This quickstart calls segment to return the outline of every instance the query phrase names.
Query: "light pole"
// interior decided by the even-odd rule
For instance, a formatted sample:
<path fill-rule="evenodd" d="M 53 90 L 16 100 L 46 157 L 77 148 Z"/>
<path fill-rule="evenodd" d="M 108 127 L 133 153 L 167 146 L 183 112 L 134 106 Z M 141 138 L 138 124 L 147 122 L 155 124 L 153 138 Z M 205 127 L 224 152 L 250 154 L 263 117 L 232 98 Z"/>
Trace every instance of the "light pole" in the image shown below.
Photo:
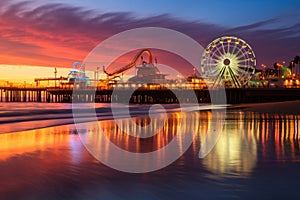
<path fill-rule="evenodd" d="M 56 81 L 57 77 L 57 71 L 56 66 L 54 70 L 55 80 L 55 86 L 56 88 L 56 83 L 57 79 Z"/>
<path fill-rule="evenodd" d="M 99 72 L 99 68 L 100 68 L 98 65 L 97 69 L 96 73 L 97 71 L 97 77 L 96 75 L 97 81 L 98 83 L 99 77 L 98 79 L 99 75 L 98 77 Z"/>

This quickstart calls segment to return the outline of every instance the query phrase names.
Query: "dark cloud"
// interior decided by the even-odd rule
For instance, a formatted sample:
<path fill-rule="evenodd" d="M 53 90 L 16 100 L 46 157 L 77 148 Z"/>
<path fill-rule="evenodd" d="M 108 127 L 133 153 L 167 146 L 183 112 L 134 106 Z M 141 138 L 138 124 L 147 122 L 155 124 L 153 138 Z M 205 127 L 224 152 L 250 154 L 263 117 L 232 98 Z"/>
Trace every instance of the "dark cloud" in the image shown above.
<path fill-rule="evenodd" d="M 223 35 L 233 35 L 241 37 L 251 44 L 256 53 L 259 64 L 264 63 L 270 65 L 277 60 L 285 60 L 292 59 L 296 54 L 300 54 L 300 47 L 299 24 L 288 27 L 277 29 L 265 28 L 280 19 L 272 19 L 260 22 L 256 22 L 250 25 L 232 28 L 206 23 L 199 21 L 190 21 L 181 19 L 165 14 L 144 18 L 137 17 L 132 13 L 98 13 L 94 10 L 90 10 L 63 4 L 48 4 L 41 6 L 33 6 L 33 2 L 27 1 L 19 3 L 10 3 L 14 1 L 5 0 L 0 2 L 0 37 L 1 45 L 0 50 L 2 55 L 0 63 L 19 64 L 39 64 L 49 62 L 62 66 L 70 65 L 70 60 L 81 60 L 99 43 L 110 36 L 125 30 L 141 27 L 151 26 L 168 28 L 182 32 L 193 38 L 205 47 L 212 40 Z M 20 63 L 22 57 L 29 62 L 28 57 L 36 58 L 35 63 Z M 5 55 L 10 58 L 17 57 L 18 62 L 4 60 Z M 44 59 L 42 63 L 40 59 Z"/>
<path fill-rule="evenodd" d="M 268 20 L 262 21 L 247 25 L 234 28 L 227 30 L 230 32 L 241 32 L 253 30 L 260 28 L 262 28 L 266 25 L 269 25 L 279 20 L 277 19 L 270 19 Z"/>

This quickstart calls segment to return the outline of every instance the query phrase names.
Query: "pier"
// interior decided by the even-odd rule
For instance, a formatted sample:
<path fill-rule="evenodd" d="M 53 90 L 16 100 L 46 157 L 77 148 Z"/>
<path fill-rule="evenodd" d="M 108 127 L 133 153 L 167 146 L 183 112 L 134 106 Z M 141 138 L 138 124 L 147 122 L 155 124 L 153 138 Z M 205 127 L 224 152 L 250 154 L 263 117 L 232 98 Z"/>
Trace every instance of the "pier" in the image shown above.
<path fill-rule="evenodd" d="M 168 74 L 161 73 L 158 67 L 157 61 L 153 62 L 153 57 L 152 52 L 148 49 L 141 49 L 128 64 L 110 69 L 103 66 L 103 74 L 106 78 L 99 79 L 98 74 L 99 66 L 94 73 L 94 79 L 89 78 L 85 71 L 85 65 L 75 61 L 67 77 L 57 77 L 57 69 L 54 70 L 54 77 L 42 78 L 34 78 L 35 84 L 30 83 L 26 85 L 26 82 L 16 85 L 10 83 L 6 80 L 3 86 L 0 86 L 0 102 L 37 102 L 60 103 L 86 103 L 90 102 L 103 103 L 108 103 L 112 102 L 121 103 L 144 104 L 167 104 L 190 103 L 209 103 L 220 104 L 224 103 L 233 104 L 270 102 L 296 100 L 300 100 L 300 74 L 295 70 L 289 68 L 280 63 L 276 63 L 273 70 L 264 69 L 255 74 L 256 64 L 256 58 L 252 49 L 246 42 L 233 36 L 224 36 L 224 38 L 218 38 L 207 47 L 202 59 L 201 67 L 203 72 L 202 76 L 197 75 L 195 67 L 192 74 L 182 79 L 178 74 L 177 78 L 169 79 L 166 78 Z M 210 55 L 215 51 L 216 45 L 223 46 L 225 40 L 228 47 L 240 51 L 235 52 L 236 56 L 228 56 L 225 51 L 223 57 L 217 58 L 211 63 Z M 123 79 L 123 72 L 135 68 L 137 74 L 127 79 Z M 148 58 L 148 63 L 142 58 L 145 53 Z M 139 60 L 141 56 L 141 64 L 139 65 Z M 225 87 L 225 94 L 223 89 L 218 89 Z"/>
<path fill-rule="evenodd" d="M 1 87 L 0 88 L 0 101 L 3 102 L 44 102 L 46 101 L 45 97 L 47 96 L 48 91 L 46 87 L 17 87 L 3 86 Z"/>
<path fill-rule="evenodd" d="M 53 87 L 49 88 L 45 87 L 0 87 L 0 102 L 36 102 L 59 103 L 86 102 L 106 103 L 117 102 L 139 104 L 155 104 L 160 103 L 160 104 L 183 103 L 211 103 L 211 95 L 214 95 L 214 99 L 218 99 L 218 95 L 220 95 L 219 89 L 214 89 L 210 90 L 206 89 L 174 89 L 170 90 L 167 88 L 157 88 L 153 89 L 145 88 L 139 88 L 133 92 L 130 88 L 117 89 L 112 88 L 108 89 L 98 88 L 88 88 L 77 90 L 73 94 L 73 88 L 57 88 Z M 294 100 L 300 100 L 300 88 L 226 88 L 226 99 L 229 104 L 251 103 L 270 102 Z M 132 93 L 129 99 L 125 95 Z M 225 99 L 221 95 L 220 99 Z"/>

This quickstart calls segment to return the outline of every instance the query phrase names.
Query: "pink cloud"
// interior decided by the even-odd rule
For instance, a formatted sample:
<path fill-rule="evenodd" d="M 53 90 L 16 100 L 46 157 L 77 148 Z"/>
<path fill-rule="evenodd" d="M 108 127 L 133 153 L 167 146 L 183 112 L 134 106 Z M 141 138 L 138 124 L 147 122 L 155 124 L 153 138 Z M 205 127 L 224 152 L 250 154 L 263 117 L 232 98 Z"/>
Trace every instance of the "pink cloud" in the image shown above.
<path fill-rule="evenodd" d="M 257 56 L 258 64 L 265 63 L 270 66 L 277 60 L 291 60 L 295 55 L 300 53 L 300 48 L 299 43 L 300 39 L 299 32 L 300 26 L 295 26 L 279 29 L 263 29 L 262 27 L 271 23 L 276 19 L 255 23 L 248 26 L 229 28 L 198 21 L 188 21 L 176 18 L 169 15 L 162 15 L 145 18 L 139 18 L 130 13 L 98 13 L 92 10 L 87 10 L 77 7 L 61 4 L 48 4 L 33 8 L 30 2 L 14 3 L 5 0 L 0 3 L 2 9 L 0 12 L 0 64 L 20 64 L 54 66 L 71 66 L 72 62 L 83 60 L 88 53 L 98 44 L 105 39 L 122 31 L 133 28 L 151 26 L 163 27 L 173 29 L 184 33 L 198 41 L 204 47 L 210 43 L 213 39 L 225 35 L 234 35 L 243 38 L 251 44 Z M 167 57 L 159 60 L 166 62 Z"/>

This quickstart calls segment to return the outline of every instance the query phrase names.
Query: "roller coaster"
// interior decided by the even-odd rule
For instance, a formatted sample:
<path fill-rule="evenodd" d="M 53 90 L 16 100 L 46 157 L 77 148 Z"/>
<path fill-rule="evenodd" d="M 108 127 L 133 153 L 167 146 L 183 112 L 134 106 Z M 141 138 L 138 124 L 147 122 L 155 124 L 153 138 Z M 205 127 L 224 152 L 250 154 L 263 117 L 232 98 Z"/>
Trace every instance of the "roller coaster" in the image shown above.
<path fill-rule="evenodd" d="M 167 82 L 168 81 L 164 78 L 168 75 L 166 74 L 162 74 L 157 67 L 153 62 L 153 56 L 150 50 L 148 49 L 141 49 L 135 56 L 130 63 L 120 68 L 118 68 L 110 72 L 108 72 L 103 66 L 103 71 L 107 76 L 107 78 L 101 83 L 105 86 L 106 85 L 116 84 L 116 78 L 120 78 L 125 72 L 135 67 L 136 71 L 136 75 L 128 79 L 128 83 L 153 84 L 162 84 Z M 144 61 L 142 56 L 145 52 L 148 56 L 148 62 Z M 141 56 L 142 60 L 142 64 L 138 66 L 137 67 L 137 62 Z M 155 63 L 157 63 L 156 57 L 155 59 Z"/>
<path fill-rule="evenodd" d="M 109 79 L 112 79 L 119 76 L 119 75 L 132 68 L 135 67 L 138 60 L 142 55 L 143 53 L 147 53 L 148 55 L 149 61 L 147 62 L 152 64 L 153 62 L 153 57 L 151 51 L 148 49 L 143 49 L 138 53 L 136 55 L 130 63 L 112 72 L 107 72 L 104 66 L 103 67 L 103 72 L 111 78 Z"/>

